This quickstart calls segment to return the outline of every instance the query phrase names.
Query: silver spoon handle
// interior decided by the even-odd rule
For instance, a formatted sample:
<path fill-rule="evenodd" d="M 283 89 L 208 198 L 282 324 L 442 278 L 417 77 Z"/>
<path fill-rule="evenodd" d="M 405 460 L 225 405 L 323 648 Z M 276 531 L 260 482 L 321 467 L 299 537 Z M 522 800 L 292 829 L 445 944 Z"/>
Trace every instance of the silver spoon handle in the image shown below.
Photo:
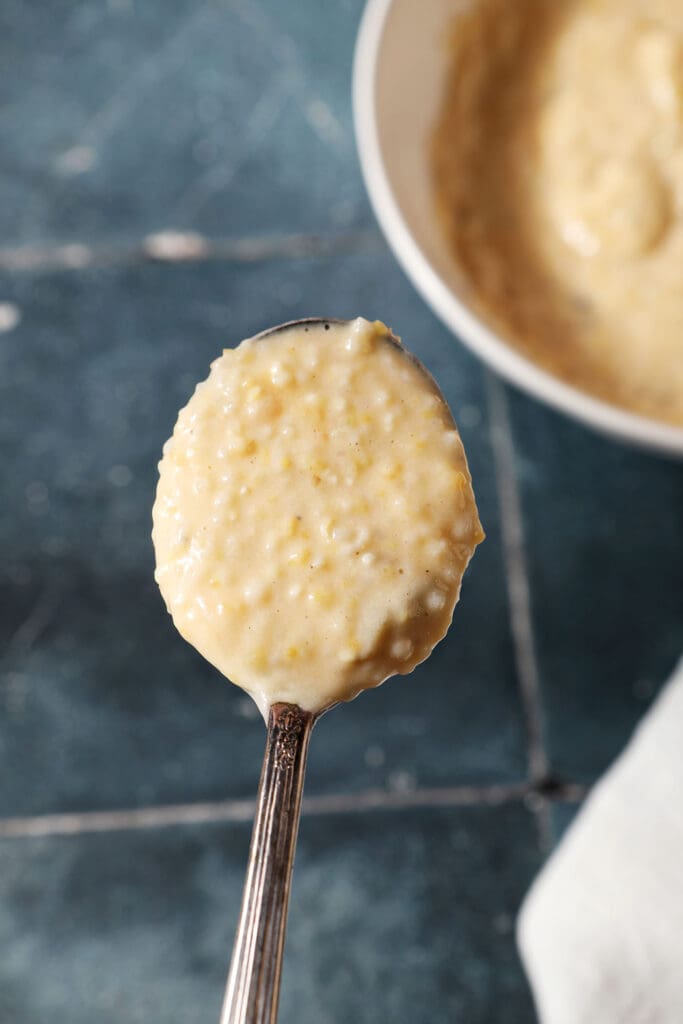
<path fill-rule="evenodd" d="M 275 704 L 270 708 L 266 747 L 261 777 L 242 906 L 232 956 L 220 1024 L 276 1024 L 281 970 L 291 878 L 299 820 L 309 739 L 316 716 L 291 704 Z"/>

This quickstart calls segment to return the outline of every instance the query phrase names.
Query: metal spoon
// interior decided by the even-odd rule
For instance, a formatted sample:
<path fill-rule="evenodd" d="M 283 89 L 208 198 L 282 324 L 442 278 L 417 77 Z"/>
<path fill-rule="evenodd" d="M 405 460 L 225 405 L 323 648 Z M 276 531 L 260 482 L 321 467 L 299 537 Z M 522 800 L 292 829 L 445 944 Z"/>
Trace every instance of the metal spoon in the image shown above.
<path fill-rule="evenodd" d="M 318 716 L 291 704 L 274 704 L 269 710 L 266 747 L 261 775 L 242 906 L 234 946 L 221 1017 L 221 1024 L 272 1024 L 276 1022 L 289 897 L 309 741 L 313 726 Z"/>
<path fill-rule="evenodd" d="M 227 983 L 220 1024 L 272 1024 L 276 1022 L 289 897 L 310 736 L 315 722 L 329 707 L 317 712 L 308 712 L 293 704 L 277 703 L 268 709 L 266 747 L 260 780 L 243 899 Z M 256 336 L 260 341 L 285 330 L 302 326 L 347 322 L 320 318 L 307 318 L 276 326 Z M 396 345 L 428 378 L 439 394 L 439 390 L 429 373 L 415 357 L 408 353 L 394 336 L 387 334 L 387 341 Z"/>

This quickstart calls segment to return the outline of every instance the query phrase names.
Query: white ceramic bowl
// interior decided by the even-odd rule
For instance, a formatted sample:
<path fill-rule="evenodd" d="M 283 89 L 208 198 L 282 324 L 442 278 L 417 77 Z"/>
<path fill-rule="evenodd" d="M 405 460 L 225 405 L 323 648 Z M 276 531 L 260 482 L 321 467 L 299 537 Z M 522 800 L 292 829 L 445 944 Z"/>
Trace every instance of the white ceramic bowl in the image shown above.
<path fill-rule="evenodd" d="M 529 393 L 598 430 L 636 445 L 683 457 L 683 429 L 669 426 L 628 412 L 593 397 L 559 380 L 526 358 L 471 310 L 467 301 L 466 288 L 436 218 L 432 196 L 429 160 L 430 142 L 449 59 L 447 43 L 460 0 L 368 0 L 360 27 L 354 60 L 353 93 L 356 136 L 364 178 L 377 218 L 396 256 L 422 296 L 454 334 L 500 374 Z"/>

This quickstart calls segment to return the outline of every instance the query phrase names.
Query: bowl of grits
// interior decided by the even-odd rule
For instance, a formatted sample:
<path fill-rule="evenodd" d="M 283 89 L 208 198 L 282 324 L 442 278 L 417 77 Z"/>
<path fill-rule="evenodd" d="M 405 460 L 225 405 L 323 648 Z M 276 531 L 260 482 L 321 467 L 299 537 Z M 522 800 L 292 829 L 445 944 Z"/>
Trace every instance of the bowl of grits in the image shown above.
<path fill-rule="evenodd" d="M 424 298 L 455 335 L 497 372 L 532 395 L 600 431 L 627 442 L 674 455 L 683 455 L 683 8 L 674 0 L 564 0 L 369 0 L 360 26 L 354 65 L 354 118 L 363 174 L 378 220 L 399 262 Z"/>

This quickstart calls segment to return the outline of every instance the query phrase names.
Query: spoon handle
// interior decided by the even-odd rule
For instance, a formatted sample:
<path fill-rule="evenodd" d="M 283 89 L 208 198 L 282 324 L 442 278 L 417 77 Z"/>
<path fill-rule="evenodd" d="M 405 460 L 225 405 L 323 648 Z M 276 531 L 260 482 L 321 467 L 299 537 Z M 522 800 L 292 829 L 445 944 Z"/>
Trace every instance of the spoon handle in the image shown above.
<path fill-rule="evenodd" d="M 309 739 L 316 716 L 292 704 L 276 704 L 270 707 L 266 747 L 260 782 L 241 912 L 233 950 L 220 1024 L 275 1024 L 277 1013 L 289 894 L 299 820 Z"/>

